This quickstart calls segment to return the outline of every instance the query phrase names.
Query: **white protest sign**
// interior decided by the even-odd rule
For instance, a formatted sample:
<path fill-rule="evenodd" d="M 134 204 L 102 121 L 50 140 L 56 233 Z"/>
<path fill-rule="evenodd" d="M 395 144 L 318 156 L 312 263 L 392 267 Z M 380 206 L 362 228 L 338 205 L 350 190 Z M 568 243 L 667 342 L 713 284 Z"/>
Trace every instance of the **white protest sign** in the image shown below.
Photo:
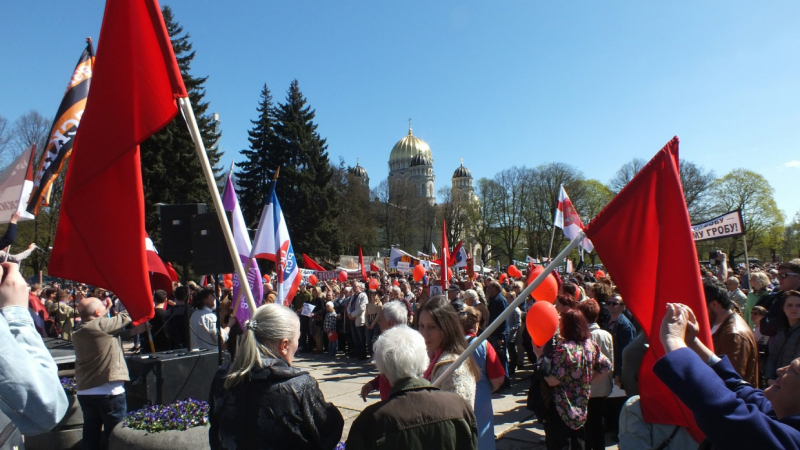
<path fill-rule="evenodd" d="M 444 295 L 444 293 L 443 289 L 441 285 L 431 285 L 429 288 L 431 297 L 439 295 Z"/>
<path fill-rule="evenodd" d="M 32 167 L 29 167 L 31 161 L 31 157 L 34 147 L 32 146 L 26 150 L 0 174 L 0 223 L 9 223 L 14 212 L 20 212 L 20 220 L 31 220 L 36 217 L 26 212 L 28 199 L 33 189 L 32 172 Z"/>
<path fill-rule="evenodd" d="M 398 272 L 405 274 L 409 273 L 410 269 L 410 263 L 408 262 L 400 261 L 402 262 L 398 262 L 397 267 Z"/>
<path fill-rule="evenodd" d="M 309 317 L 313 317 L 313 310 L 315 309 L 315 305 L 308 303 L 304 303 L 301 313 L 301 315 Z"/>
<path fill-rule="evenodd" d="M 692 230 L 695 241 L 701 241 L 711 239 L 716 239 L 737 236 L 744 234 L 744 229 L 742 217 L 740 209 L 725 214 L 702 223 L 692 225 Z"/>

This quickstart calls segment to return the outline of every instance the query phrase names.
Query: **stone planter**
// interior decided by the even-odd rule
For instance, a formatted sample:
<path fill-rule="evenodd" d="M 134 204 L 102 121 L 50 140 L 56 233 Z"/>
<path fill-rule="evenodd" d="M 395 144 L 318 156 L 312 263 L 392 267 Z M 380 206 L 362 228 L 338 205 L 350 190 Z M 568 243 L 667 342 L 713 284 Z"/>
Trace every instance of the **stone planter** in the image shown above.
<path fill-rule="evenodd" d="M 109 443 L 109 450 L 160 450 L 164 449 L 177 450 L 197 450 L 209 448 L 209 425 L 195 427 L 184 430 L 173 430 L 154 433 L 129 428 L 120 423 L 113 429 Z"/>
<path fill-rule="evenodd" d="M 79 450 L 81 447 L 83 426 L 84 420 L 81 408 L 76 394 L 67 394 L 69 404 L 68 409 L 65 415 L 56 427 L 48 433 L 32 436 L 25 436 L 25 448 L 29 450 L 51 450 L 55 449 L 64 450 Z"/>

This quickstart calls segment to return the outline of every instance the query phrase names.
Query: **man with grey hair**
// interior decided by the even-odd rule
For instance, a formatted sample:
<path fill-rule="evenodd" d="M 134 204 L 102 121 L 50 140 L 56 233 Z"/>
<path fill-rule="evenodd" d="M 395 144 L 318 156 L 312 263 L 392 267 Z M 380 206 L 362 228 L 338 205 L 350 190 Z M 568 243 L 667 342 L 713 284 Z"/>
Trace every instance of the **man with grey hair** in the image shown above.
<path fill-rule="evenodd" d="M 401 325 L 382 333 L 374 346 L 375 362 L 378 369 L 391 385 L 389 399 L 367 406 L 353 423 L 346 444 L 347 450 L 373 449 L 378 447 L 388 449 L 424 449 L 433 448 L 447 450 L 477 449 L 477 423 L 471 406 L 457 394 L 439 390 L 422 377 L 429 363 L 424 338 L 416 331 Z"/>
<path fill-rule="evenodd" d="M 489 312 L 485 305 L 481 301 L 480 297 L 477 291 L 473 289 L 467 289 L 464 293 L 463 299 L 466 304 L 474 308 L 480 313 L 481 317 L 478 334 L 483 332 L 489 324 Z"/>
<path fill-rule="evenodd" d="M 725 283 L 729 296 L 732 301 L 736 303 L 740 310 L 740 311 L 744 311 L 747 296 L 742 291 L 739 286 L 740 286 L 739 280 L 734 276 L 732 276 L 727 279 Z"/>
<path fill-rule="evenodd" d="M 407 319 L 406 306 L 400 301 L 394 300 L 384 304 L 379 317 L 380 329 L 384 332 L 396 326 L 403 325 L 407 325 Z M 391 387 L 388 381 L 383 375 L 380 374 L 362 387 L 361 393 L 362 399 L 366 402 L 366 398 L 369 393 L 377 389 L 380 393 L 381 400 L 386 400 L 389 395 Z"/>

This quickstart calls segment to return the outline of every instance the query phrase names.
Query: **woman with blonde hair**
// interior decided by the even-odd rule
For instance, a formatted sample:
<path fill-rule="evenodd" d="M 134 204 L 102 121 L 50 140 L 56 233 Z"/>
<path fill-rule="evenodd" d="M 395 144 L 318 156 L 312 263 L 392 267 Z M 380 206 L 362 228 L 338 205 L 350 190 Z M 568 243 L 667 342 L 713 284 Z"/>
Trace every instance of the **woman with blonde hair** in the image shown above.
<path fill-rule="evenodd" d="M 754 272 L 750 274 L 749 280 L 752 289 L 748 292 L 745 303 L 745 308 L 743 317 L 747 320 L 752 329 L 755 325 L 751 318 L 751 313 L 754 307 L 762 297 L 769 293 L 767 287 L 770 283 L 770 280 L 765 272 Z"/>
<path fill-rule="evenodd" d="M 223 367 L 216 375 L 211 386 L 209 440 L 211 449 L 287 449 L 333 450 L 341 439 L 344 422 L 341 414 L 335 406 L 326 402 L 315 379 L 305 371 L 292 367 L 293 356 L 297 350 L 300 331 L 299 319 L 291 309 L 278 304 L 266 304 L 256 310 L 251 320 L 245 323 L 245 330 L 236 356 L 230 367 Z"/>

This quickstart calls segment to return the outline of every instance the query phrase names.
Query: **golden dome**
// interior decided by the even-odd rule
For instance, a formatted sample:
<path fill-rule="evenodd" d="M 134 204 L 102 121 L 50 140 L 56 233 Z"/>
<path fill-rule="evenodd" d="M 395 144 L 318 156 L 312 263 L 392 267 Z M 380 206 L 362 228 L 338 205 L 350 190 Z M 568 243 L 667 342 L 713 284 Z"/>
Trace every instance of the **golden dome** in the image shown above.
<path fill-rule="evenodd" d="M 401 139 L 393 148 L 391 152 L 389 162 L 400 161 L 406 161 L 421 153 L 424 156 L 428 158 L 432 161 L 433 160 L 430 148 L 427 143 L 417 137 L 413 136 L 411 127 L 409 126 L 408 135 Z"/>

